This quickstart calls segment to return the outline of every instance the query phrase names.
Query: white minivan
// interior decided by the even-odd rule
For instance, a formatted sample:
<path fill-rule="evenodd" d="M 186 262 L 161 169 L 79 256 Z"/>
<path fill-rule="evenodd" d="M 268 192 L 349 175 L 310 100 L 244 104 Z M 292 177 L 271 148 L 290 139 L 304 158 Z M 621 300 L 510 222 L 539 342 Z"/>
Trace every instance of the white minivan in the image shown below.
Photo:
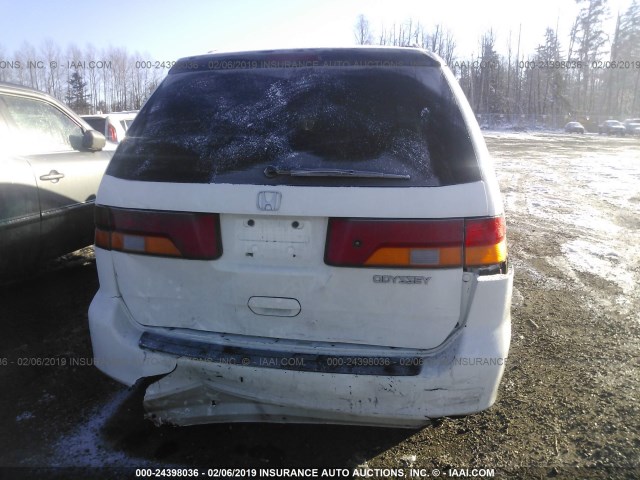
<path fill-rule="evenodd" d="M 503 205 L 487 149 L 471 109 L 451 72 L 438 57 L 417 48 L 362 48 L 281 50 L 214 54 L 180 59 L 139 113 L 107 169 L 96 200 L 96 255 L 100 286 L 88 312 L 96 365 L 107 375 L 127 385 L 150 376 L 144 402 L 148 415 L 158 423 L 181 425 L 236 421 L 324 423 L 419 427 L 434 417 L 468 414 L 488 408 L 494 403 L 510 345 L 510 306 L 513 272 L 508 264 Z"/>

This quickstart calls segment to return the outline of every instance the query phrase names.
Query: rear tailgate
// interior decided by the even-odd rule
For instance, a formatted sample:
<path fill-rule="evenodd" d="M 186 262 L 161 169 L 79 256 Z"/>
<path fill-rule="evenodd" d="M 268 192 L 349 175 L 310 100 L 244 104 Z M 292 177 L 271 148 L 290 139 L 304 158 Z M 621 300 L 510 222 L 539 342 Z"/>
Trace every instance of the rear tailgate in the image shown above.
<path fill-rule="evenodd" d="M 419 50 L 403 49 L 328 49 L 213 55 L 180 60 L 138 114 L 108 168 L 97 200 L 116 216 L 101 227 L 100 245 L 114 241 L 113 264 L 121 294 L 134 320 L 144 325 L 274 338 L 430 349 L 441 344 L 463 319 L 470 286 L 463 281 L 465 267 L 504 256 L 503 228 L 492 220 L 469 224 L 469 219 L 502 215 L 496 188 L 484 169 L 486 152 L 477 124 L 456 82 L 438 58 Z M 148 210 L 187 213 L 181 214 L 143 213 Z M 118 208 L 144 211 L 140 213 L 116 212 Z"/>
<path fill-rule="evenodd" d="M 121 180 L 105 176 L 109 196 L 101 195 L 99 201 L 143 208 L 151 204 L 161 211 L 164 206 L 181 211 L 201 211 L 203 202 L 211 206 L 210 212 L 218 213 L 222 255 L 216 260 L 194 260 L 143 255 L 113 251 L 112 258 L 122 297 L 135 321 L 144 325 L 276 338 L 416 348 L 432 348 L 442 343 L 462 319 L 464 301 L 462 264 L 433 268 L 410 265 L 400 268 L 381 264 L 380 257 L 373 265 L 345 266 L 328 265 L 343 262 L 344 244 L 337 241 L 349 234 L 337 227 L 349 216 L 357 224 L 363 215 L 370 224 L 388 224 L 393 217 L 402 225 L 416 220 L 402 219 L 410 210 L 421 219 L 418 224 L 434 225 L 447 224 L 450 231 L 460 228 L 458 237 L 450 239 L 444 247 L 462 250 L 463 218 L 487 215 L 483 183 L 427 189 L 368 189 L 359 197 L 354 197 L 352 189 L 280 187 L 281 204 L 278 212 L 257 211 L 256 202 L 262 190 L 255 186 L 201 186 L 197 193 L 192 186 L 173 184 L 174 195 L 166 195 L 167 184 L 146 186 L 144 195 L 137 193 L 142 189 L 117 187 Z M 433 248 L 442 238 L 429 245 L 429 238 L 423 238 L 426 249 L 415 249 L 409 260 L 425 263 L 433 262 Z M 478 198 L 472 211 L 466 201 L 470 196 Z M 334 235 L 328 235 L 329 224 L 336 229 Z M 393 204 L 392 210 L 379 206 Z M 124 198 L 115 192 L 128 192 Z M 331 252 L 331 242 L 338 251 Z"/>

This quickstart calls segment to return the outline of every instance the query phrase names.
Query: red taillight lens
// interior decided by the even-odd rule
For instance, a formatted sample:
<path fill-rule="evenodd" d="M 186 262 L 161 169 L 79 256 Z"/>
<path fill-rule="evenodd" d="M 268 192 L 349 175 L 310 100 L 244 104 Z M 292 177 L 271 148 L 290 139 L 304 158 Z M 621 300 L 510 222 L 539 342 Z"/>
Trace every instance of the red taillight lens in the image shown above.
<path fill-rule="evenodd" d="M 177 257 L 192 259 L 212 260 L 221 257 L 222 251 L 218 214 L 125 209 L 96 206 L 95 218 L 96 224 L 96 247 L 112 250 L 141 254 Z"/>
<path fill-rule="evenodd" d="M 505 262 L 507 258 L 506 239 L 506 225 L 504 216 L 487 218 L 471 219 L 465 220 L 465 267 L 476 267 L 499 264 Z"/>
<path fill-rule="evenodd" d="M 491 218 L 469 219 L 465 220 L 465 246 L 470 247 L 492 245 L 499 243 L 506 238 L 506 227 L 504 217 L 493 217 Z"/>
<path fill-rule="evenodd" d="M 402 267 L 408 268 L 443 267 L 461 266 L 464 224 L 462 219 L 444 220 L 382 220 L 331 218 L 329 223 L 325 255 L 325 262 L 330 265 L 339 266 Z"/>
<path fill-rule="evenodd" d="M 108 128 L 108 137 L 111 141 L 116 142 L 118 141 L 116 129 L 111 125 L 109 125 Z"/>
<path fill-rule="evenodd" d="M 507 258 L 504 216 L 485 218 L 433 220 L 386 220 L 331 218 L 329 222 L 325 254 L 325 263 L 335 266 L 368 267 L 421 268 L 478 267 L 501 264 Z"/>

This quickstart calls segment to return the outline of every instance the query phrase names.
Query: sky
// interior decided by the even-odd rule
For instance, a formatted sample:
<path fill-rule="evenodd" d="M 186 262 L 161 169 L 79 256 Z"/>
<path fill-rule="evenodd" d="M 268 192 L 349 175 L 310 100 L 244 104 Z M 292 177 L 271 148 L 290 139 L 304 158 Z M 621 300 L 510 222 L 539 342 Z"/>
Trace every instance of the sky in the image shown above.
<path fill-rule="evenodd" d="M 579 9 L 574 0 L 486 0 L 482 1 L 442 0 L 297 0 L 211 0 L 207 1 L 185 0 L 110 0 L 94 2 L 71 0 L 51 0 L 47 2 L 0 0 L 0 62 L 13 60 L 13 53 L 27 41 L 37 49 L 47 40 L 52 40 L 65 50 L 71 43 L 83 50 L 90 43 L 99 50 L 108 47 L 126 48 L 130 55 L 137 52 L 146 60 L 171 60 L 215 50 L 232 51 L 284 47 L 345 46 L 354 44 L 354 25 L 359 14 L 364 14 L 369 20 L 373 30 L 378 32 L 383 24 L 388 27 L 413 18 L 428 28 L 440 23 L 451 30 L 457 44 L 456 55 L 463 60 L 477 54 L 480 37 L 491 28 L 495 34 L 497 51 L 506 54 L 510 34 L 514 53 L 521 25 L 521 53 L 533 53 L 536 46 L 543 42 L 545 28 L 558 26 L 560 41 L 567 42 L 571 26 Z M 605 30 L 612 33 L 615 26 L 614 14 L 626 9 L 632 0 L 609 0 L 611 17 Z"/>

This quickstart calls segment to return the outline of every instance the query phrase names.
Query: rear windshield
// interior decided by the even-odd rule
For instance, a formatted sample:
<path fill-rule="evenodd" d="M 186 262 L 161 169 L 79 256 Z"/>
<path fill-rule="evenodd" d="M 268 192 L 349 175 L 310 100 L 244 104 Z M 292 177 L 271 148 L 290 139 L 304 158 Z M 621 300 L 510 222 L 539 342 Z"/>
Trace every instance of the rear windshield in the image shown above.
<path fill-rule="evenodd" d="M 438 66 L 382 66 L 316 67 L 294 68 L 248 68 L 185 72 L 168 76 L 140 112 L 110 164 L 107 173 L 120 178 L 151 181 L 277 185 L 350 186 L 437 186 L 479 181 L 480 175 L 474 151 L 465 123 L 449 86 Z M 398 175 L 406 178 L 307 177 L 290 176 L 286 172 L 301 170 L 350 170 Z M 267 168 L 281 173 L 271 177 L 264 174 Z"/>
<path fill-rule="evenodd" d="M 105 118 L 97 117 L 82 117 L 84 121 L 90 125 L 93 129 L 98 131 L 99 132 L 104 134 L 105 130 L 106 123 L 106 119 Z"/>

